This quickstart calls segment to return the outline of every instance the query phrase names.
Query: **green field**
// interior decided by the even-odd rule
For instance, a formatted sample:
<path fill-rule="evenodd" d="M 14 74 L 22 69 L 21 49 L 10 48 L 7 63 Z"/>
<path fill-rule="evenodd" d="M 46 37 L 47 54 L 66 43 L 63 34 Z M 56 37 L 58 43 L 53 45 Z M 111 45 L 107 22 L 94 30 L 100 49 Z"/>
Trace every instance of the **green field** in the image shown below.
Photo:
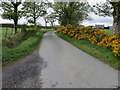
<path fill-rule="evenodd" d="M 6 33 L 6 30 L 9 30 L 7 32 L 7 36 L 11 36 L 14 32 L 14 28 L 1 27 L 0 28 L 0 36 L 4 37 Z M 19 33 L 21 30 L 19 27 L 18 29 Z M 13 32 L 13 33 L 12 34 L 12 32 Z"/>
<path fill-rule="evenodd" d="M 112 35 L 112 30 L 110 29 L 104 29 L 104 30 L 107 34 Z"/>
<path fill-rule="evenodd" d="M 8 28 L 8 29 L 5 27 L 1 28 L 0 26 L 0 36 L 3 36 L 4 38 L 6 31 L 7 30 L 8 30 L 7 35 L 7 36 L 11 36 L 12 32 L 12 30 L 15 28 Z M 104 30 L 107 34 L 112 35 L 112 30 L 110 29 L 104 29 Z M 19 33 L 21 30 L 19 27 L 18 29 Z M 43 28 L 43 30 L 44 30 L 44 29 Z M 51 30 L 52 30 L 52 29 L 51 28 Z"/>

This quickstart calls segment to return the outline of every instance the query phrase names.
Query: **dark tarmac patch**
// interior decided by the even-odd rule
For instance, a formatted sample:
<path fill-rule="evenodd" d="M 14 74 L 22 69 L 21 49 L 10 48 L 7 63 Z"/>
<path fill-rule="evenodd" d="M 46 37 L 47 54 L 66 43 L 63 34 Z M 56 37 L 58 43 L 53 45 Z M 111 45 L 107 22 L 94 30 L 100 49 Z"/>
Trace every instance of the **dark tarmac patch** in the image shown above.
<path fill-rule="evenodd" d="M 13 67 L 8 69 L 8 72 L 7 70 L 3 70 L 2 73 L 2 87 L 5 88 L 38 88 L 42 87 L 42 79 L 40 79 L 41 71 L 43 68 L 47 67 L 47 62 L 44 62 L 42 58 L 40 57 L 38 52 L 34 53 L 25 60 L 25 62 L 19 64 L 19 62 L 17 63 L 16 61 L 17 65 L 13 66 Z M 26 84 L 23 83 L 27 82 L 26 83 Z"/>

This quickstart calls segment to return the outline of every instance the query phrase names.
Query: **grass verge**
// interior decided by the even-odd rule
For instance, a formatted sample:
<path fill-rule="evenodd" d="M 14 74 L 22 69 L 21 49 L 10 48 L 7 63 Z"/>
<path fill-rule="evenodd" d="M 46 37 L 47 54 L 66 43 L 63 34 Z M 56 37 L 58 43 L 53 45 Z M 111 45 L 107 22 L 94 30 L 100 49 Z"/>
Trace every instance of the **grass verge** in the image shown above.
<path fill-rule="evenodd" d="M 112 29 L 104 29 L 104 30 L 108 35 L 112 35 Z"/>
<path fill-rule="evenodd" d="M 38 35 L 32 36 L 26 40 L 21 43 L 21 44 L 14 48 L 12 48 L 2 47 L 2 65 L 4 66 L 14 61 L 18 60 L 18 59 L 30 54 L 39 47 L 40 41 L 41 40 L 44 33 L 49 31 L 51 30 L 46 30 L 48 31 L 41 31 L 36 34 Z"/>
<path fill-rule="evenodd" d="M 99 59 L 104 62 L 117 69 L 120 70 L 120 64 L 119 66 L 120 62 L 120 57 L 113 56 L 115 55 L 113 53 L 112 50 L 102 47 L 101 47 L 97 45 L 92 44 L 88 41 L 84 40 L 78 40 L 74 38 L 70 38 L 70 37 L 61 33 L 56 32 L 56 35 L 70 43 L 83 51 Z"/>

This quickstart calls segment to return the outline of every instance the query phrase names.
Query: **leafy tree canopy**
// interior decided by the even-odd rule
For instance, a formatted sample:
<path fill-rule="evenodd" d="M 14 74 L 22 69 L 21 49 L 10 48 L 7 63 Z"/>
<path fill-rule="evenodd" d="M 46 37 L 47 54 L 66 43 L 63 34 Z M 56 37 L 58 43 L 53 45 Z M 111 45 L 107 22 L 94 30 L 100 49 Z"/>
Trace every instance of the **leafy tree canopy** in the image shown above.
<path fill-rule="evenodd" d="M 88 14 L 91 10 L 91 8 L 89 4 L 87 3 L 89 2 L 55 2 L 53 6 L 53 8 L 58 18 L 58 20 L 60 24 L 65 26 L 69 24 L 75 25 L 79 25 L 79 22 L 80 24 L 83 20 L 88 19 Z"/>

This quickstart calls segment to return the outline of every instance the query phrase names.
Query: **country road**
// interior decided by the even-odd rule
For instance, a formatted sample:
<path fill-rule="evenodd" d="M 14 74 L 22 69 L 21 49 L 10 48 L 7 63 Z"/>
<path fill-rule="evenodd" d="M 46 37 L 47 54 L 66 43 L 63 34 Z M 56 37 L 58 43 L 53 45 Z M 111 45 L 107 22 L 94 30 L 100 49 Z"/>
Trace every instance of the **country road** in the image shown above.
<path fill-rule="evenodd" d="M 74 46 L 63 40 L 57 36 L 55 35 L 54 31 L 52 31 L 44 34 L 42 42 L 40 46 L 40 49 L 34 52 L 33 54 L 23 58 L 14 63 L 9 65 L 2 68 L 3 72 L 2 74 L 3 76 L 2 78 L 3 88 L 116 88 L 114 87 L 118 86 L 118 71 L 114 69 L 108 65 L 95 58 L 84 52 L 80 50 Z"/>

